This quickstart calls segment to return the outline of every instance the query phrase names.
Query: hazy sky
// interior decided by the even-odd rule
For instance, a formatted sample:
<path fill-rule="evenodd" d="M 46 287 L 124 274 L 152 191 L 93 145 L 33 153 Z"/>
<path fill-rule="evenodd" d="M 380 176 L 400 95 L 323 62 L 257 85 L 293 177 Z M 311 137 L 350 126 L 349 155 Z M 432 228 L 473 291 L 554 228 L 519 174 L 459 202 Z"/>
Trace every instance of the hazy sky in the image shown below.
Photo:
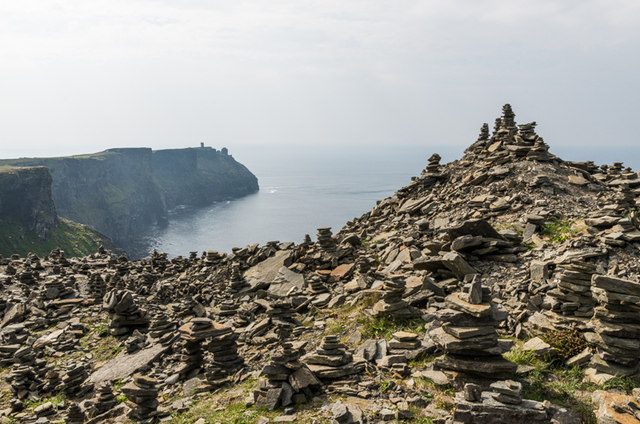
<path fill-rule="evenodd" d="M 33 156 L 93 152 L 111 147 L 148 146 L 156 148 L 194 146 L 203 141 L 212 146 L 243 147 L 256 144 L 331 145 L 358 145 L 376 148 L 418 144 L 466 146 L 475 140 L 482 122 L 493 122 L 503 103 L 511 102 L 518 122 L 538 121 L 538 131 L 552 147 L 632 146 L 640 142 L 637 130 L 640 108 L 640 0 L 422 0 L 225 1 L 205 0 L 22 0 L 0 2 L 0 157 Z"/>

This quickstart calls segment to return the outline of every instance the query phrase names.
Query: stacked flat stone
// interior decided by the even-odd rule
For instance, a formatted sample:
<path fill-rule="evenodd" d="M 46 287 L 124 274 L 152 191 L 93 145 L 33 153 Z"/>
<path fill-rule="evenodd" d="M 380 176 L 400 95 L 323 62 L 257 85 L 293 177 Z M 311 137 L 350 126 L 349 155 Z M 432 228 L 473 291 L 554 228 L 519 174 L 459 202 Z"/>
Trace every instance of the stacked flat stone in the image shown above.
<path fill-rule="evenodd" d="M 478 141 L 485 141 L 489 140 L 490 136 L 489 127 L 488 123 L 483 123 L 481 127 L 480 133 L 478 137 Z"/>
<path fill-rule="evenodd" d="M 148 335 L 154 339 L 159 339 L 160 344 L 166 345 L 172 342 L 175 338 L 175 331 L 177 326 L 174 321 L 169 320 L 166 314 L 161 312 L 155 315 L 150 324 Z"/>
<path fill-rule="evenodd" d="M 218 307 L 217 314 L 215 314 L 221 317 L 228 317 L 232 316 L 236 314 L 238 310 L 238 307 L 234 301 L 230 300 L 225 300 L 220 303 Z"/>
<path fill-rule="evenodd" d="M 45 375 L 46 382 L 43 388 L 43 392 L 51 394 L 58 393 L 62 388 L 62 380 L 60 375 L 60 371 L 51 366 L 46 372 Z"/>
<path fill-rule="evenodd" d="M 328 292 L 329 290 L 325 284 L 320 276 L 313 274 L 309 279 L 309 284 L 308 291 L 312 293 L 313 294 L 319 294 Z"/>
<path fill-rule="evenodd" d="M 157 414 L 157 408 L 159 403 L 157 399 L 158 391 L 156 380 L 139 374 L 135 374 L 132 382 L 126 385 L 121 389 L 123 393 L 128 399 L 127 404 L 131 409 L 129 417 L 137 422 L 144 423 L 153 423 Z"/>
<path fill-rule="evenodd" d="M 291 306 L 290 302 L 284 299 L 279 299 L 271 302 L 266 312 L 271 318 L 271 323 L 276 326 L 276 330 L 279 334 L 284 335 L 284 338 L 288 337 L 292 329 L 298 324 L 294 317 L 294 313 Z"/>
<path fill-rule="evenodd" d="M 42 385 L 40 378 L 40 373 L 36 361 L 36 355 L 32 348 L 28 346 L 24 346 L 14 353 L 14 365 L 11 371 L 7 377 L 7 380 L 11 386 L 12 391 L 15 397 L 19 399 L 24 399 L 32 392 L 37 392 Z"/>
<path fill-rule="evenodd" d="M 95 401 L 93 406 L 96 411 L 96 415 L 100 415 L 110 410 L 117 405 L 118 401 L 112 390 L 111 385 L 107 382 L 102 382 L 97 388 L 97 397 Z"/>
<path fill-rule="evenodd" d="M 213 358 L 206 370 L 205 375 L 208 382 L 214 386 L 218 386 L 227 382 L 229 377 L 243 366 L 244 360 L 238 354 L 237 349 L 238 347 L 236 341 L 238 336 L 231 327 L 216 324 L 217 331 L 215 335 L 211 336 L 211 340 L 207 346 L 207 351 L 211 353 Z"/>
<path fill-rule="evenodd" d="M 61 386 L 64 391 L 69 394 L 75 394 L 80 392 L 84 389 L 82 384 L 88 377 L 90 368 L 89 364 L 82 362 L 71 366 L 66 369 L 61 380 Z"/>
<path fill-rule="evenodd" d="M 73 290 L 65 286 L 65 285 L 59 278 L 55 278 L 44 282 L 44 289 L 42 295 L 43 300 L 52 300 L 65 297 L 73 293 Z"/>
<path fill-rule="evenodd" d="M 596 345 L 597 353 L 592 357 L 590 366 L 600 373 L 616 376 L 628 376 L 637 375 L 640 370 L 640 283 L 602 275 L 594 275 L 592 279 L 592 287 L 593 293 L 599 304 L 595 309 L 593 322 L 595 327 L 595 333 L 587 333 L 588 341 Z"/>
<path fill-rule="evenodd" d="M 415 357 L 414 352 L 422 348 L 422 344 L 419 338 L 418 334 L 404 331 L 399 331 L 392 334 L 392 338 L 387 344 L 387 355 L 381 359 L 380 365 L 388 368 L 393 372 L 400 374 L 398 375 L 406 376 L 410 371 L 407 364 L 410 357 Z"/>
<path fill-rule="evenodd" d="M 145 338 L 142 334 L 135 330 L 134 333 L 128 337 L 125 343 L 125 349 L 128 354 L 132 354 L 137 352 L 142 349 L 145 343 Z"/>
<path fill-rule="evenodd" d="M 335 252 L 337 246 L 335 241 L 332 236 L 331 227 L 322 227 L 317 229 L 318 230 L 317 237 L 317 241 L 323 251 L 330 253 Z"/>
<path fill-rule="evenodd" d="M 457 424 L 472 424 L 476 423 L 491 424 L 514 423 L 540 424 L 552 422 L 548 412 L 543 403 L 530 400 L 522 400 L 521 395 L 522 384 L 511 380 L 496 382 L 490 385 L 490 391 L 481 391 L 480 386 L 472 383 L 466 384 L 463 391 L 456 394 L 455 399 L 455 406 L 453 414 L 453 422 Z"/>
<path fill-rule="evenodd" d="M 409 306 L 403 299 L 406 286 L 405 277 L 401 275 L 396 275 L 388 278 L 384 283 L 382 289 L 384 292 L 382 299 L 377 302 L 373 307 L 373 315 L 388 316 L 402 319 L 416 316 L 420 313 L 416 308 Z"/>
<path fill-rule="evenodd" d="M 103 299 L 107 289 L 107 284 L 99 273 L 93 273 L 90 277 L 88 284 L 90 298 L 93 299 L 94 303 L 99 303 Z"/>
<path fill-rule="evenodd" d="M 106 294 L 103 300 L 103 308 L 109 312 L 110 321 L 109 326 L 109 334 L 116 336 L 127 334 L 138 328 L 143 328 L 147 326 L 149 322 L 148 314 L 139 308 L 136 304 L 133 297 L 133 293 L 127 290 L 121 290 L 115 289 Z"/>
<path fill-rule="evenodd" d="M 24 325 L 20 324 L 16 324 L 11 326 L 7 326 L 3 334 L 2 345 L 0 345 L 0 367 L 7 367 L 14 363 L 14 356 L 17 351 L 21 349 L 21 345 L 28 336 L 28 334 L 24 329 Z"/>
<path fill-rule="evenodd" d="M 229 286 L 229 291 L 235 294 L 243 292 L 250 288 L 250 286 L 243 277 L 238 265 L 233 265 L 231 272 L 231 276 Z"/>
<path fill-rule="evenodd" d="M 427 172 L 430 173 L 438 173 L 440 169 L 440 165 L 441 157 L 439 154 L 435 153 L 433 154 L 432 154 L 428 160 L 428 164 L 426 168 Z"/>
<path fill-rule="evenodd" d="M 70 402 L 69 406 L 67 410 L 67 416 L 66 414 L 65 424 L 80 424 L 84 423 L 86 418 L 84 414 L 79 406 L 76 402 Z"/>
<path fill-rule="evenodd" d="M 355 362 L 352 354 L 346 350 L 346 346 L 340 342 L 338 336 L 334 335 L 330 335 L 325 337 L 321 345 L 316 351 L 305 356 L 302 360 L 307 364 L 309 368 L 318 378 L 326 380 L 337 380 L 351 375 L 360 373 L 364 370 L 365 364 L 364 360 L 359 359 Z"/>
<path fill-rule="evenodd" d="M 210 318 L 194 318 L 179 328 L 180 335 L 184 342 L 184 347 L 182 355 L 180 359 L 183 363 L 182 368 L 178 371 L 183 376 L 198 370 L 202 367 L 203 359 L 203 341 L 219 335 L 223 335 L 228 333 L 231 328 L 213 322 Z"/>
<path fill-rule="evenodd" d="M 224 258 L 226 256 L 222 253 L 218 253 L 220 252 L 210 250 L 206 252 L 205 261 L 204 259 L 205 264 L 210 265 L 216 265 L 220 263 Z"/>
<path fill-rule="evenodd" d="M 512 377 L 515 373 L 517 365 L 502 358 L 502 352 L 499 346 L 495 327 L 498 323 L 493 318 L 493 311 L 489 291 L 482 287 L 480 279 L 474 279 L 468 288 L 466 293 L 458 292 L 449 295 L 445 298 L 445 302 L 449 309 L 440 310 L 438 314 L 442 326 L 434 329 L 429 332 L 430 337 L 445 354 L 434 361 L 437 368 L 495 379 Z"/>
<path fill-rule="evenodd" d="M 286 407 L 295 403 L 302 403 L 310 399 L 313 395 L 313 391 L 321 386 L 320 382 L 309 369 L 306 365 L 299 361 L 304 352 L 301 345 L 297 346 L 288 341 L 282 341 L 279 349 L 272 355 L 271 360 L 261 371 L 261 376 L 266 378 L 259 380 L 258 389 L 253 392 L 256 406 L 273 410 L 280 407 Z"/>
<path fill-rule="evenodd" d="M 593 309 L 595 302 L 591 293 L 591 279 L 596 270 L 595 264 L 583 262 L 558 265 L 563 269 L 555 278 L 556 288 L 546 293 L 556 300 L 551 303 L 552 311 L 563 316 L 568 316 L 584 318 L 590 318 L 593 314 Z"/>

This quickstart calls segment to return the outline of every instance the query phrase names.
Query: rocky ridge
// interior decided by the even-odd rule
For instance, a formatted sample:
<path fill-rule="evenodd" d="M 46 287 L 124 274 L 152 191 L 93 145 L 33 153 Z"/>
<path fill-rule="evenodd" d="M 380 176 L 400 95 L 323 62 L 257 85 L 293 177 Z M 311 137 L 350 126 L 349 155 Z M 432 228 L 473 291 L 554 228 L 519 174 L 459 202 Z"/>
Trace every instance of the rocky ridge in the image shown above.
<path fill-rule="evenodd" d="M 319 229 L 317 244 L 306 238 L 302 244 L 274 242 L 234 249 L 232 253 L 207 252 L 171 259 L 158 252 L 135 262 L 103 250 L 85 258 L 66 258 L 60 250 L 47 256 L 1 259 L 0 283 L 5 294 L 0 301 L 0 371 L 6 382 L 2 415 L 23 422 L 75 421 L 102 422 L 127 419 L 142 422 L 302 422 L 375 423 L 384 421 L 457 423 L 518 422 L 547 423 L 640 422 L 639 355 L 640 268 L 637 260 L 640 237 L 636 213 L 640 177 L 618 163 L 611 166 L 567 162 L 549 153 L 549 147 L 535 131 L 535 122 L 517 126 L 512 108 L 506 104 L 491 133 L 487 123 L 461 159 L 444 165 L 435 153 L 420 176 L 334 235 L 328 227 Z M 63 387 L 63 399 L 50 399 Z"/>

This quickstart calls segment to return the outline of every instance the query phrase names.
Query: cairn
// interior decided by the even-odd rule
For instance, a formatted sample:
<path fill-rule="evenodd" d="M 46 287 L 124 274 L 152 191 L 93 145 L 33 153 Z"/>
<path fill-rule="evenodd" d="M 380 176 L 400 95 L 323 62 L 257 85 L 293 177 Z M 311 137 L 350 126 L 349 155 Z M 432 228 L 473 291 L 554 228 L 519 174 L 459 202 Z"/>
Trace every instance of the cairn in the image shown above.
<path fill-rule="evenodd" d="M 388 316 L 401 319 L 411 318 L 419 315 L 419 310 L 410 306 L 403 300 L 406 284 L 404 275 L 394 275 L 385 281 L 382 289 L 384 293 L 382 297 L 373 307 L 373 316 Z"/>
<path fill-rule="evenodd" d="M 67 410 L 67 415 L 65 421 L 66 424 L 80 424 L 84 423 L 86 418 L 84 414 L 79 406 L 76 402 L 70 402 L 69 406 Z"/>
<path fill-rule="evenodd" d="M 93 273 L 90 277 L 88 284 L 90 295 L 90 299 L 92 299 L 94 303 L 98 303 L 105 297 L 107 287 L 106 283 L 102 277 L 99 273 Z"/>
<path fill-rule="evenodd" d="M 439 316 L 442 326 L 429 331 L 430 338 L 446 353 L 435 361 L 436 367 L 492 379 L 512 377 L 516 370 L 517 365 L 502 358 L 502 352 L 499 346 L 495 327 L 498 323 L 493 318 L 493 310 L 489 290 L 483 286 L 480 279 L 477 275 L 468 286 L 466 292 L 457 292 L 449 295 L 445 298 L 445 302 L 449 309 L 439 310 Z"/>
<path fill-rule="evenodd" d="M 318 230 L 317 237 L 317 241 L 322 250 L 328 253 L 332 253 L 335 252 L 337 247 L 331 231 L 331 227 L 322 227 L 317 229 Z"/>
<path fill-rule="evenodd" d="M 102 382 L 97 388 L 97 397 L 94 402 L 93 406 L 96 411 L 96 415 L 100 415 L 110 410 L 117 405 L 118 401 L 112 390 L 111 385 L 107 382 Z"/>
<path fill-rule="evenodd" d="M 466 384 L 462 392 L 457 393 L 455 397 L 455 407 L 453 415 L 453 421 L 460 424 L 487 423 L 517 423 L 540 424 L 552 422 L 548 412 L 543 403 L 530 400 L 523 400 L 521 396 L 522 387 L 519 382 L 508 380 L 493 383 L 489 386 L 490 391 L 481 391 L 481 386 L 471 383 Z"/>
<path fill-rule="evenodd" d="M 593 293 L 599 304 L 595 309 L 593 322 L 595 326 L 595 333 L 586 333 L 588 341 L 596 345 L 597 353 L 592 357 L 590 366 L 600 374 L 607 374 L 613 376 L 631 376 L 639 373 L 640 349 L 640 313 L 640 283 L 602 275 L 594 275 L 592 279 L 592 287 Z"/>
<path fill-rule="evenodd" d="M 330 335 L 325 337 L 319 348 L 314 352 L 309 354 L 302 358 L 302 361 L 306 363 L 311 371 L 319 378 L 325 380 L 334 380 L 360 373 L 364 370 L 365 364 L 364 360 L 359 359 L 355 362 L 352 354 L 346 350 L 346 346 L 340 342 L 338 336 L 334 335 Z"/>
<path fill-rule="evenodd" d="M 159 339 L 158 341 L 165 346 L 169 344 L 174 341 L 176 337 L 175 332 L 177 326 L 174 322 L 169 320 L 166 314 L 161 312 L 154 316 L 150 323 L 149 329 L 148 333 L 151 338 L 155 339 Z"/>
<path fill-rule="evenodd" d="M 128 400 L 127 404 L 132 408 L 128 418 L 141 423 L 152 423 L 157 415 L 156 411 L 159 403 L 157 399 L 158 391 L 156 380 L 139 374 L 135 374 L 132 382 L 121 388 L 122 392 L 126 395 Z"/>
<path fill-rule="evenodd" d="M 109 326 L 109 334 L 116 336 L 125 335 L 137 328 L 143 328 L 147 326 L 149 321 L 146 311 L 139 309 L 134 300 L 133 295 L 129 290 L 118 290 L 116 289 L 109 292 L 103 299 L 103 308 L 109 312 L 110 321 Z"/>
<path fill-rule="evenodd" d="M 591 282 L 592 276 L 596 271 L 596 265 L 584 262 L 576 262 L 558 265 L 563 269 L 556 277 L 557 288 L 546 292 L 553 300 L 549 303 L 552 311 L 558 314 L 569 317 L 590 318 L 593 314 L 593 309 L 595 302 L 591 293 Z"/>
<path fill-rule="evenodd" d="M 302 403 L 312 398 L 314 390 L 322 385 L 308 367 L 299 361 L 300 357 L 304 354 L 303 344 L 283 341 L 280 348 L 272 356 L 271 361 L 262 369 L 260 376 L 267 378 L 259 381 L 258 389 L 253 392 L 256 406 L 273 410 L 279 407 L 286 407 L 295 403 Z"/>
<path fill-rule="evenodd" d="M 180 335 L 184 342 L 184 348 L 180 359 L 183 364 L 178 373 L 182 376 L 187 376 L 190 374 L 196 375 L 202 366 L 204 353 L 202 347 L 203 341 L 220 334 L 225 334 L 230 328 L 216 324 L 211 319 L 205 318 L 194 318 L 179 328 Z"/>
<path fill-rule="evenodd" d="M 229 286 L 229 291 L 234 294 L 238 294 L 243 292 L 250 288 L 250 285 L 246 281 L 242 275 L 240 271 L 239 265 L 234 264 L 231 269 L 231 274 Z"/>
<path fill-rule="evenodd" d="M 399 331 L 392 334 L 392 338 L 387 344 L 387 355 L 381 358 L 379 365 L 390 368 L 390 371 L 394 372 L 402 376 L 408 375 L 410 371 L 407 364 L 409 359 L 416 357 L 419 351 L 422 351 L 422 344 L 419 338 L 418 334 L 404 331 Z"/>
<path fill-rule="evenodd" d="M 322 279 L 319 275 L 313 274 L 309 279 L 309 285 L 307 289 L 311 294 L 320 294 L 324 293 L 329 292 L 329 290 Z"/>
<path fill-rule="evenodd" d="M 81 386 L 88 377 L 90 368 L 89 364 L 82 362 L 75 365 L 71 365 L 70 367 L 66 368 L 61 380 L 61 389 L 70 394 L 77 394 L 87 389 L 88 388 Z"/>
<path fill-rule="evenodd" d="M 427 173 L 438 173 L 440 169 L 440 165 L 441 157 L 439 154 L 435 153 L 428 158 L 428 164 L 426 168 Z"/>
<path fill-rule="evenodd" d="M 215 335 L 211 336 L 211 340 L 208 344 L 207 351 L 211 353 L 213 358 L 205 372 L 206 378 L 209 384 L 215 387 L 219 386 L 228 382 L 228 377 L 243 366 L 244 360 L 238 354 L 236 341 L 238 336 L 231 327 L 219 325 L 215 325 L 217 331 Z"/>

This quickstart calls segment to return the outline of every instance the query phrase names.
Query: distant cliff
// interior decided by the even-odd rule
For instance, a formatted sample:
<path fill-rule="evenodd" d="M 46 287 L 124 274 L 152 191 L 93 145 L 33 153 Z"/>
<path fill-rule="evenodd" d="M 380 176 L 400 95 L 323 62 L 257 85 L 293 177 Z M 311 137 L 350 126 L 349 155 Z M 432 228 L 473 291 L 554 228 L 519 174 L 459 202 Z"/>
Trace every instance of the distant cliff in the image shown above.
<path fill-rule="evenodd" d="M 168 208 L 172 208 L 179 205 L 190 205 L 199 206 L 206 205 L 218 200 L 234 198 L 256 192 L 258 188 L 257 178 L 243 165 L 235 161 L 233 157 L 227 154 L 226 149 L 219 151 L 208 147 L 200 148 L 174 149 L 153 151 L 152 164 L 154 177 L 161 190 Z"/>
<path fill-rule="evenodd" d="M 0 161 L 0 165 L 27 166 L 46 166 L 53 177 L 52 194 L 58 213 L 62 216 L 90 226 L 107 235 L 118 245 L 134 256 L 141 255 L 140 237 L 153 225 L 167 223 L 167 210 L 179 205 L 201 206 L 215 201 L 243 196 L 258 190 L 257 178 L 245 167 L 233 159 L 224 148 L 221 152 L 208 147 L 153 151 L 149 148 L 112 149 L 95 154 L 56 158 L 32 158 Z"/>
<path fill-rule="evenodd" d="M 111 241 L 104 236 L 85 226 L 58 217 L 52 196 L 52 178 L 47 167 L 34 167 L 16 168 L 0 165 L 0 255 L 8 256 L 12 254 L 25 255 L 30 252 L 43 256 L 59 246 L 70 256 L 82 256 L 97 252 L 99 244 L 105 244 L 108 248 L 112 248 Z"/>

